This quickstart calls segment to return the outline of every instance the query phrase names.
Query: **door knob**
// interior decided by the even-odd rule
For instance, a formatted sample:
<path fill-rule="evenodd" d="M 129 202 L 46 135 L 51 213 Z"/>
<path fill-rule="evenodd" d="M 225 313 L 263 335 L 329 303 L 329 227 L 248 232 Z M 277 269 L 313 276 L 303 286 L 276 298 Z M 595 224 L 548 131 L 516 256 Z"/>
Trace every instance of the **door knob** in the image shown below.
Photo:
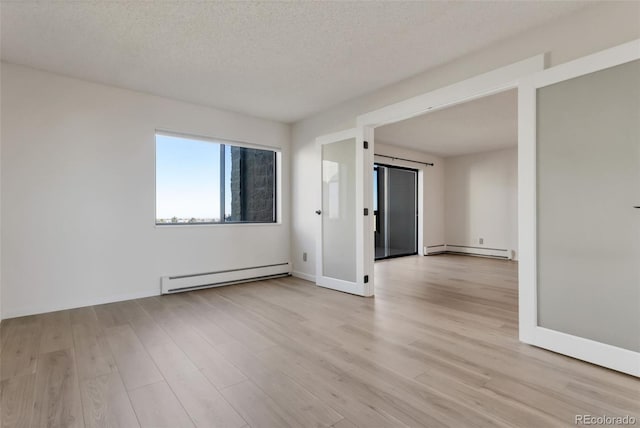
<path fill-rule="evenodd" d="M 321 210 L 316 210 L 315 212 L 317 215 L 321 215 Z"/>

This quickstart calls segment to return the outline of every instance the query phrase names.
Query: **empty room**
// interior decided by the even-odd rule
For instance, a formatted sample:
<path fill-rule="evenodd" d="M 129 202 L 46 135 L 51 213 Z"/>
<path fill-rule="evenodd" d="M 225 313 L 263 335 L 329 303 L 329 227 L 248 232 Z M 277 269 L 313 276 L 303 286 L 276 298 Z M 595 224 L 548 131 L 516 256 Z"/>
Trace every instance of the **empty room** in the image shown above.
<path fill-rule="evenodd" d="M 337 427 L 457 427 L 638 426 L 640 422 L 640 2 L 633 1 L 215 2 L 188 1 L 0 1 L 0 419 L 2 427 Z"/>

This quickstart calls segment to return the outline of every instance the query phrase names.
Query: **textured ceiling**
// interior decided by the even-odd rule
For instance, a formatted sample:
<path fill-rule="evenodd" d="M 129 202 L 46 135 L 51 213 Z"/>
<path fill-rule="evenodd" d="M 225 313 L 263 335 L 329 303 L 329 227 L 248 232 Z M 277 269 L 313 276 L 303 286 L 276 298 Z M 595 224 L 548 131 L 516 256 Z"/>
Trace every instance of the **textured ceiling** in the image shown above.
<path fill-rule="evenodd" d="M 375 141 L 409 148 L 445 157 L 468 154 L 517 146 L 517 93 L 515 89 L 497 94 L 485 97 L 393 124 L 383 126 L 375 129 Z"/>
<path fill-rule="evenodd" d="M 405 78 L 584 7 L 586 2 L 543 2 L 539 1 L 487 2 L 240 2 L 138 1 L 123 2 L 88 1 L 1 1 L 1 56 L 3 60 L 85 79 L 287 122 L 292 122 L 346 100 Z"/>

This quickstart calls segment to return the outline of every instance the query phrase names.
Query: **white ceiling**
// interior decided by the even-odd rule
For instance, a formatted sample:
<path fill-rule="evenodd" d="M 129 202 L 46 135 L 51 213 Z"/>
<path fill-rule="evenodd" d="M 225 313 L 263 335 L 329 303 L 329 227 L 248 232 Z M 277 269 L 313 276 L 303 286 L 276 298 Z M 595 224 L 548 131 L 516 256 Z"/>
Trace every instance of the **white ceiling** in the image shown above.
<path fill-rule="evenodd" d="M 375 141 L 413 149 L 445 157 L 502 149 L 517 146 L 517 90 L 511 90 L 464 103 L 375 129 Z"/>
<path fill-rule="evenodd" d="M 494 2 L 294 2 L 96 1 L 16 2 L 1 1 L 1 56 L 3 60 L 85 79 L 287 122 L 292 122 L 341 102 L 400 80 L 585 7 L 587 2 L 550 2 L 532 1 Z"/>

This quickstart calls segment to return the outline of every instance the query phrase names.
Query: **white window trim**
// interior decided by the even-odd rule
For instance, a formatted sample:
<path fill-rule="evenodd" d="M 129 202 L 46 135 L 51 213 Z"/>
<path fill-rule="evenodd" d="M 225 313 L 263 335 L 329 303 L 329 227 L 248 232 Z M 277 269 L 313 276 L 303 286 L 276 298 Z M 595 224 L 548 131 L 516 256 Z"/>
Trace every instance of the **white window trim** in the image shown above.
<path fill-rule="evenodd" d="M 196 140 L 228 145 L 239 147 L 249 148 L 261 150 L 268 150 L 276 152 L 281 152 L 282 150 L 280 147 L 270 146 L 230 139 L 207 136 L 189 133 L 172 131 L 155 128 L 155 135 L 159 135 L 179 138 Z"/>

